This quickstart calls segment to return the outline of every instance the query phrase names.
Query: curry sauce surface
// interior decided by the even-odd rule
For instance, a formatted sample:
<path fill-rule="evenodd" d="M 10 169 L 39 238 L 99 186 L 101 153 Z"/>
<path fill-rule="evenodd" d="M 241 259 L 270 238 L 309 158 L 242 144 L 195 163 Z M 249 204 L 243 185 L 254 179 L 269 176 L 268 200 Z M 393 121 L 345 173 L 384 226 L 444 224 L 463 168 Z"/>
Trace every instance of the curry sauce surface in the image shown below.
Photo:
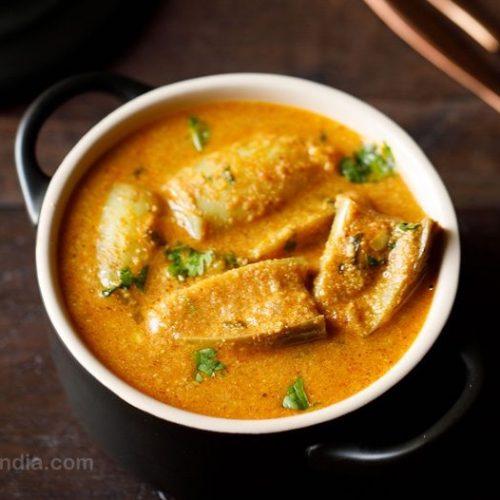
<path fill-rule="evenodd" d="M 168 275 L 163 249 L 159 247 L 151 260 L 145 291 L 131 290 L 129 301 L 116 294 L 105 298 L 97 276 L 96 243 L 101 212 L 111 187 L 117 182 L 136 184 L 158 193 L 172 175 L 206 154 L 259 133 L 292 134 L 311 139 L 321 138 L 333 146 L 340 156 L 352 154 L 363 143 L 356 133 L 324 117 L 294 108 L 262 103 L 237 102 L 207 104 L 171 115 L 135 133 L 117 145 L 97 162 L 80 183 L 68 205 L 60 236 L 59 255 L 61 286 L 71 318 L 77 330 L 90 349 L 119 377 L 150 396 L 177 407 L 199 413 L 222 417 L 258 419 L 293 415 L 296 411 L 282 408 L 281 403 L 288 387 L 301 375 L 313 409 L 323 407 L 352 395 L 370 384 L 386 372 L 408 349 L 424 322 L 432 297 L 431 285 L 435 276 L 429 274 L 389 323 L 368 337 L 331 334 L 328 339 L 300 345 L 274 349 L 226 344 L 216 345 L 218 359 L 224 363 L 226 370 L 198 384 L 194 379 L 193 344 L 174 342 L 167 335 L 152 336 L 145 324 L 144 311 L 171 289 L 180 286 L 176 279 Z M 241 225 L 219 232 L 200 242 L 192 240 L 183 229 L 177 226 L 165 203 L 161 209 L 159 230 L 167 245 L 182 242 L 200 250 L 209 249 L 246 256 L 250 247 L 277 228 L 282 220 L 304 217 L 310 203 L 318 199 L 334 198 L 340 192 L 359 192 L 366 195 L 377 210 L 409 221 L 419 220 L 425 215 L 399 176 L 395 175 L 376 183 L 351 184 L 335 170 L 319 183 L 310 186 L 288 206 L 247 226 Z M 211 126 L 211 138 L 201 153 L 194 149 L 185 124 L 190 115 L 197 115 Z M 278 257 L 305 255 L 312 268 L 316 267 L 327 237 L 326 233 L 315 238 L 310 244 L 288 252 L 284 250 Z M 199 317 L 200 324 L 205 323 L 207 318 Z"/>

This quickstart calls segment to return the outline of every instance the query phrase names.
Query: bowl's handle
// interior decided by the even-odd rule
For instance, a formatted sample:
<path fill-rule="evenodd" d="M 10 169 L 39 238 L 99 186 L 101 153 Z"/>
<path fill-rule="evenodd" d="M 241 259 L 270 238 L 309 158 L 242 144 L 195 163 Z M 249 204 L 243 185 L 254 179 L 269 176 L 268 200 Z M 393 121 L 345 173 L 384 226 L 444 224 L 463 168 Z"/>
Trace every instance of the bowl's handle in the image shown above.
<path fill-rule="evenodd" d="M 477 346 L 470 344 L 461 349 L 460 357 L 465 369 L 465 377 L 464 386 L 459 397 L 444 415 L 423 433 L 404 442 L 392 446 L 372 447 L 350 444 L 317 444 L 310 446 L 306 449 L 306 457 L 311 467 L 317 470 L 343 472 L 360 472 L 360 467 L 371 468 L 381 466 L 387 466 L 407 458 L 436 440 L 463 418 L 476 400 L 481 388 L 484 375 L 480 353 Z"/>
<path fill-rule="evenodd" d="M 152 89 L 152 87 L 140 82 L 122 76 L 105 73 L 88 73 L 70 77 L 54 85 L 41 94 L 30 106 L 24 114 L 17 131 L 15 147 L 15 158 L 18 176 L 29 216 L 33 225 L 37 225 L 42 203 L 50 178 L 42 170 L 36 158 L 36 144 L 39 133 L 45 121 L 61 104 L 81 93 L 96 91 L 112 94 L 126 102 Z"/>

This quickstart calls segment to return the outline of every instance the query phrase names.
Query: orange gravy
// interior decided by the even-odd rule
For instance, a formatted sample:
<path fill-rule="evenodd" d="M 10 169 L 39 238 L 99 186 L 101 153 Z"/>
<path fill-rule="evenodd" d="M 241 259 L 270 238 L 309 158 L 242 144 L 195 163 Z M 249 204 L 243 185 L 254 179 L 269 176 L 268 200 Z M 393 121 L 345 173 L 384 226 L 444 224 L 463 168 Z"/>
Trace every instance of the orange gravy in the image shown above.
<path fill-rule="evenodd" d="M 167 180 L 181 168 L 191 164 L 205 154 L 258 133 L 291 134 L 316 139 L 321 136 L 343 154 L 350 154 L 360 146 L 362 140 L 356 133 L 325 117 L 295 108 L 256 102 L 215 102 L 173 114 L 132 134 L 104 155 L 90 170 L 74 192 L 67 208 L 60 235 L 59 250 L 60 283 L 72 321 L 84 341 L 100 360 L 121 378 L 144 393 L 173 406 L 203 414 L 232 418 L 258 419 L 293 415 L 296 411 L 283 408 L 281 403 L 288 387 L 299 376 L 303 377 L 312 410 L 332 404 L 354 394 L 372 383 L 396 363 L 413 342 L 424 321 L 432 299 L 430 288 L 435 276 L 429 272 L 418 288 L 387 324 L 368 337 L 329 335 L 328 339 L 295 346 L 269 349 L 236 346 L 228 344 L 217 346 L 217 357 L 227 367 L 224 371 L 199 383 L 194 380 L 193 345 L 177 343 L 168 338 L 152 339 L 141 311 L 165 292 L 165 280 L 174 278 L 166 276 L 163 250 L 158 248 L 150 263 L 149 275 L 144 291 L 132 290 L 133 303 L 127 303 L 116 294 L 106 298 L 101 295 L 102 288 L 97 277 L 96 242 L 101 211 L 112 186 L 117 181 L 140 185 L 158 194 Z M 365 194 L 377 210 L 407 220 L 418 220 L 425 215 L 400 177 L 395 175 L 377 183 L 351 184 L 335 170 L 328 182 L 305 191 L 303 201 L 299 200 L 291 217 L 299 217 L 307 211 L 307 196 L 334 196 L 342 191 L 355 191 Z M 162 235 L 168 244 L 181 241 L 198 249 L 211 249 L 243 255 L 254 235 L 238 225 L 200 242 L 193 241 L 169 216 L 165 204 L 160 224 Z M 197 115 L 211 126 L 211 137 L 202 153 L 194 149 L 185 124 L 190 115 Z M 327 234 L 309 247 L 296 249 L 292 255 L 303 255 L 316 267 L 326 240 Z M 278 216 L 258 220 L 262 233 L 272 231 Z"/>

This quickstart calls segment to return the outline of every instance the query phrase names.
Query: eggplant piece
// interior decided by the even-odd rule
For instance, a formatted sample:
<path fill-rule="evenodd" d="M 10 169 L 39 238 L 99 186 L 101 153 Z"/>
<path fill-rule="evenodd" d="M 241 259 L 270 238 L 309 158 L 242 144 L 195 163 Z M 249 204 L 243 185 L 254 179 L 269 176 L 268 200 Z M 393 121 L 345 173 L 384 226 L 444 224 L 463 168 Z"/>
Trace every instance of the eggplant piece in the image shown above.
<path fill-rule="evenodd" d="M 338 195 L 336 199 L 336 216 L 323 254 L 320 261 L 320 271 L 314 283 L 314 295 L 321 310 L 335 330 L 346 333 L 356 333 L 363 336 L 369 335 L 389 320 L 397 309 L 414 289 L 424 271 L 437 223 L 426 217 L 417 223 L 410 223 L 376 212 L 365 204 L 347 195 Z"/>
<path fill-rule="evenodd" d="M 115 183 L 111 189 L 102 211 L 98 232 L 98 239 L 96 247 L 99 280 L 105 289 L 111 289 L 121 284 L 121 274 L 124 269 L 129 269 L 134 275 L 138 274 L 147 262 L 154 244 L 149 233 L 152 228 L 158 208 L 157 201 L 154 194 L 147 190 L 123 183 Z"/>
<path fill-rule="evenodd" d="M 206 278 L 169 294 L 146 314 L 148 328 L 152 334 L 170 335 L 173 340 L 209 344 L 228 342 L 262 345 L 286 345 L 306 342 L 326 336 L 324 317 L 318 312 L 313 299 L 304 285 L 308 269 L 303 259 L 293 258 L 262 261 Z"/>
<path fill-rule="evenodd" d="M 275 209 L 307 186 L 324 169 L 333 169 L 331 158 L 333 151 L 331 146 L 314 144 L 296 136 L 283 136 L 258 134 L 248 141 L 236 143 L 202 158 L 198 163 L 184 168 L 166 184 L 165 189 L 167 200 L 178 224 L 182 227 L 196 240 L 202 240 L 210 229 L 227 227 L 235 224 L 249 222 Z"/>

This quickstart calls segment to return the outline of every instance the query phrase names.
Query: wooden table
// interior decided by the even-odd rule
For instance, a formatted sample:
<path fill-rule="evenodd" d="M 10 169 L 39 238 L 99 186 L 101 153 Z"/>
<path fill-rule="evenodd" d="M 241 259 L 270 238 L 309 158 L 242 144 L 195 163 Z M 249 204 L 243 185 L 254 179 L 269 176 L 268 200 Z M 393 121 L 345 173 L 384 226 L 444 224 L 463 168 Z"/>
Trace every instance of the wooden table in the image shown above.
<path fill-rule="evenodd" d="M 500 116 L 421 58 L 390 32 L 360 0 L 274 0 L 230 1 L 171 0 L 163 2 L 134 44 L 107 68 L 158 85 L 201 75 L 240 71 L 276 72 L 304 77 L 342 89 L 376 106 L 404 127 L 427 153 L 447 185 L 457 208 L 463 231 L 464 271 L 458 306 L 451 323 L 464 335 L 480 337 L 490 368 L 498 365 L 498 324 L 500 265 Z M 112 463 L 87 437 L 74 418 L 62 392 L 49 353 L 47 335 L 50 329 L 36 285 L 34 263 L 34 231 L 27 219 L 14 170 L 13 145 L 15 131 L 25 105 L 1 111 L 0 122 L 0 457 L 39 457 L 47 462 L 54 457 L 91 457 L 94 463 L 92 470 L 0 470 L 0 498 L 163 498 L 161 494 Z M 491 376 L 475 413 L 437 449 L 439 463 L 453 462 L 457 468 L 455 490 L 474 495 L 490 485 L 482 450 L 491 445 L 498 428 L 498 415 L 490 408 L 494 395 Z M 75 141 L 92 125 L 116 105 L 111 99 L 93 95 L 76 99 L 57 112 L 44 130 L 40 142 L 40 156 L 48 171 L 53 170 Z M 407 480 L 414 485 L 423 484 L 418 471 L 406 471 Z M 498 14 L 498 0 L 483 0 L 486 6 Z M 453 485 L 440 484 L 444 492 Z M 389 496 L 391 490 L 388 484 L 383 491 Z"/>

